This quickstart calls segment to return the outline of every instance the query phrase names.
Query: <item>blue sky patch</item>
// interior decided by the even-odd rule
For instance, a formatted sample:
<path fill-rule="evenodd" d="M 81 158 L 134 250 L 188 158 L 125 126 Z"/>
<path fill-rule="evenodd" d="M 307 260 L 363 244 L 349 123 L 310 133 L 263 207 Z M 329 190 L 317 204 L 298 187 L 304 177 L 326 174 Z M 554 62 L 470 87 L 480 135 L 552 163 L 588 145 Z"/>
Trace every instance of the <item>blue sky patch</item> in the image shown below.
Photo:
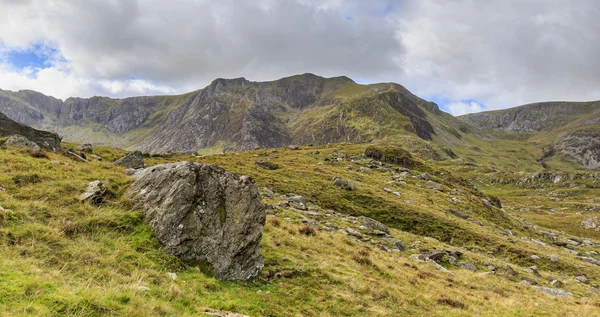
<path fill-rule="evenodd" d="M 8 50 L 3 52 L 1 58 L 3 62 L 9 64 L 13 69 L 20 70 L 27 68 L 46 68 L 52 66 L 56 61 L 58 54 L 58 50 L 52 47 L 41 44 L 37 44 L 24 49 L 20 49 Z"/>

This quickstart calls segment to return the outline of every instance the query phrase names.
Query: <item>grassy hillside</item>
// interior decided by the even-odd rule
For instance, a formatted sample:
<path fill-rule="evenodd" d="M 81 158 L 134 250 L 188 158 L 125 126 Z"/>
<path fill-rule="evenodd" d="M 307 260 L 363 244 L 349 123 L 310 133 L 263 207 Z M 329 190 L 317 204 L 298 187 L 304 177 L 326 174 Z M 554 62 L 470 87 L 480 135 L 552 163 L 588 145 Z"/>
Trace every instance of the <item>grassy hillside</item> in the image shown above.
<path fill-rule="evenodd" d="M 362 155 L 367 145 L 341 144 L 317 147 L 267 149 L 198 158 L 187 156 L 146 158 L 147 165 L 188 159 L 217 164 L 229 170 L 253 177 L 261 189 L 269 212 L 261 246 L 265 261 L 263 276 L 251 282 L 217 282 L 207 268 L 189 267 L 163 252 L 144 221 L 141 212 L 132 209 L 123 193 L 133 180 L 111 163 L 124 153 L 118 149 L 96 148 L 95 153 L 105 158 L 102 162 L 79 163 L 59 154 L 48 153 L 48 159 L 31 157 L 26 152 L 0 148 L 0 283 L 0 316 L 196 316 L 205 311 L 229 311 L 254 316 L 391 316 L 414 315 L 443 316 L 530 316 L 534 315 L 599 316 L 600 300 L 593 292 L 592 284 L 600 283 L 599 267 L 579 260 L 567 250 L 551 244 L 539 229 L 566 231 L 556 235 L 562 240 L 575 234 L 597 240 L 597 234 L 576 229 L 576 221 L 561 225 L 543 210 L 555 207 L 556 202 L 545 198 L 545 192 L 512 184 L 494 186 L 490 177 L 480 177 L 476 165 L 467 170 L 462 162 L 449 160 L 434 164 L 417 158 L 408 175 L 398 178 L 400 166 L 381 164 Z M 371 216 L 389 226 L 391 237 L 403 241 L 407 249 L 401 253 L 382 247 L 382 237 L 369 235 L 360 227 L 359 215 Z M 99 208 L 80 203 L 77 198 L 89 182 L 97 179 L 107 183 L 113 197 Z M 447 272 L 410 256 L 442 248 L 463 252 L 455 265 L 446 258 L 440 263 Z M 521 281 L 526 277 L 537 281 L 539 286 L 549 287 L 548 276 L 561 280 L 571 296 L 562 298 L 553 297 Z M 309 215 L 286 204 L 288 192 L 307 197 Z M 596 196 L 584 181 L 579 189 L 570 191 L 570 199 L 584 203 Z M 347 192 L 332 185 L 335 175 L 354 181 L 357 188 Z M 259 160 L 267 160 L 281 166 L 277 171 L 264 170 L 254 163 Z M 485 203 L 489 194 L 499 196 L 504 208 L 500 209 Z M 441 186 L 442 191 L 429 189 L 427 181 L 418 177 L 424 173 Z M 362 240 L 339 231 L 349 227 L 363 233 Z M 595 246 L 575 246 L 574 250 L 582 254 L 599 249 Z M 509 264 L 518 273 L 513 280 L 504 276 L 508 271 L 504 264 Z M 478 269 L 476 273 L 458 267 L 465 262 L 473 263 Z M 589 278 L 590 284 L 575 282 L 574 275 L 581 273 Z M 457 217 L 449 209 L 469 214 L 468 220 Z M 557 254 L 561 260 L 556 264 L 549 260 L 547 254 Z M 534 264 L 542 276 L 536 276 L 527 268 Z M 538 206 L 527 212 L 518 211 L 523 205 Z M 496 274 L 489 274 L 488 263 L 498 267 Z M 458 176 L 471 179 L 483 193 Z M 312 221 L 319 225 L 317 230 L 305 229 Z M 489 158 L 475 158 L 489 164 Z M 167 273 L 177 273 L 175 281 Z"/>

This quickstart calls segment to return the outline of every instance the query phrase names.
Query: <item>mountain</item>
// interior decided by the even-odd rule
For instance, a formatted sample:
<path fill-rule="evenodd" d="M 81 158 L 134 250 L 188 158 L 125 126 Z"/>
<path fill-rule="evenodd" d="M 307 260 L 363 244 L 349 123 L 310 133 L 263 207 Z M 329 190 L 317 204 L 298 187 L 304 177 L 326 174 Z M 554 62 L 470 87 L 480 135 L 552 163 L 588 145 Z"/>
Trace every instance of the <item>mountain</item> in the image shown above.
<path fill-rule="evenodd" d="M 360 85 L 346 77 L 324 78 L 309 73 L 269 82 L 252 82 L 243 78 L 215 80 L 204 89 L 177 96 L 136 97 L 120 99 L 102 97 L 82 98 L 69 98 L 63 101 L 32 91 L 0 91 L 0 112 L 17 121 L 34 127 L 58 132 L 67 141 L 105 145 L 158 153 L 173 151 L 186 152 L 201 150 L 208 152 L 235 151 L 277 146 L 344 142 L 363 143 L 378 140 L 409 140 L 416 144 L 426 145 L 426 141 L 436 140 L 443 145 L 459 142 L 467 128 L 462 122 L 439 110 L 436 104 L 419 98 L 400 85 L 392 83 Z"/>
<path fill-rule="evenodd" d="M 553 102 L 535 103 L 509 109 L 464 115 L 458 118 L 481 129 L 505 132 L 509 134 L 526 134 L 526 139 L 539 145 L 545 149 L 542 159 L 558 153 L 579 163 L 583 167 L 592 169 L 600 168 L 600 101 L 592 102 Z"/>
<path fill-rule="evenodd" d="M 50 150 L 56 150 L 60 149 L 60 144 L 61 140 L 58 134 L 37 130 L 12 120 L 0 112 L 0 138 L 17 134 L 23 136 L 39 145 L 41 147 Z"/>

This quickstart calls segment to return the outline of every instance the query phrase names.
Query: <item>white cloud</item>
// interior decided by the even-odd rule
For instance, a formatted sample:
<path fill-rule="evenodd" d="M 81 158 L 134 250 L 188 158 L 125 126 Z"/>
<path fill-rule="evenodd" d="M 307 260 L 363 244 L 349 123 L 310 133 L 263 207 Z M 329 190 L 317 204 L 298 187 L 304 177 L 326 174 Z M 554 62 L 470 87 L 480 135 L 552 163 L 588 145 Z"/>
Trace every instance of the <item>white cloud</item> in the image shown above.
<path fill-rule="evenodd" d="M 356 0 L 266 0 L 248 1 L 226 0 L 173 1 L 151 0 L 112 1 L 100 0 L 79 1 L 57 0 L 0 0 L 0 89 L 33 89 L 59 97 L 100 95 L 119 96 L 150 94 L 181 93 L 201 88 L 217 77 L 245 77 L 251 80 L 269 80 L 300 73 L 311 72 L 325 76 L 346 75 L 364 82 L 395 81 L 427 100 L 436 96 L 443 100 L 476 100 L 491 110 L 532 102 L 551 100 L 591 100 L 600 99 L 600 19 L 600 2 L 593 0 L 568 1 L 522 0 L 492 1 L 455 0 L 451 1 L 385 0 L 364 1 Z M 6 50 L 22 49 L 41 44 L 55 48 L 59 54 L 51 66 L 42 70 L 13 70 L 1 57 Z M 455 103 L 456 111 L 476 109 L 469 103 Z"/>
<path fill-rule="evenodd" d="M 474 101 L 470 101 L 472 102 L 453 102 L 446 105 L 451 114 L 457 116 L 466 114 L 471 113 L 480 112 L 486 109 L 483 106 L 478 103 Z"/>

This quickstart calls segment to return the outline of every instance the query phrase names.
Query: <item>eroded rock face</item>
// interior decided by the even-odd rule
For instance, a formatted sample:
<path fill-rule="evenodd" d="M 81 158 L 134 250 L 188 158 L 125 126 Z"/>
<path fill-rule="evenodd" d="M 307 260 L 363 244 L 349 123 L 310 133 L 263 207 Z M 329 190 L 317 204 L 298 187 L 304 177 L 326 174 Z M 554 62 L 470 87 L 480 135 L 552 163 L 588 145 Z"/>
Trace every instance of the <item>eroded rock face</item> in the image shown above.
<path fill-rule="evenodd" d="M 20 135 L 13 135 L 6 140 L 5 145 L 9 147 L 18 148 L 23 148 L 31 150 L 33 152 L 40 152 L 41 148 L 35 143 L 31 141 L 25 137 Z"/>
<path fill-rule="evenodd" d="M 128 195 L 138 208 L 144 209 L 147 221 L 166 251 L 191 264 L 206 263 L 212 264 L 216 278 L 220 280 L 249 280 L 260 273 L 264 265 L 259 246 L 265 221 L 265 209 L 253 179 L 231 173 L 215 165 L 187 162 L 181 162 L 150 167 L 135 173 L 136 180 L 128 190 Z"/>

